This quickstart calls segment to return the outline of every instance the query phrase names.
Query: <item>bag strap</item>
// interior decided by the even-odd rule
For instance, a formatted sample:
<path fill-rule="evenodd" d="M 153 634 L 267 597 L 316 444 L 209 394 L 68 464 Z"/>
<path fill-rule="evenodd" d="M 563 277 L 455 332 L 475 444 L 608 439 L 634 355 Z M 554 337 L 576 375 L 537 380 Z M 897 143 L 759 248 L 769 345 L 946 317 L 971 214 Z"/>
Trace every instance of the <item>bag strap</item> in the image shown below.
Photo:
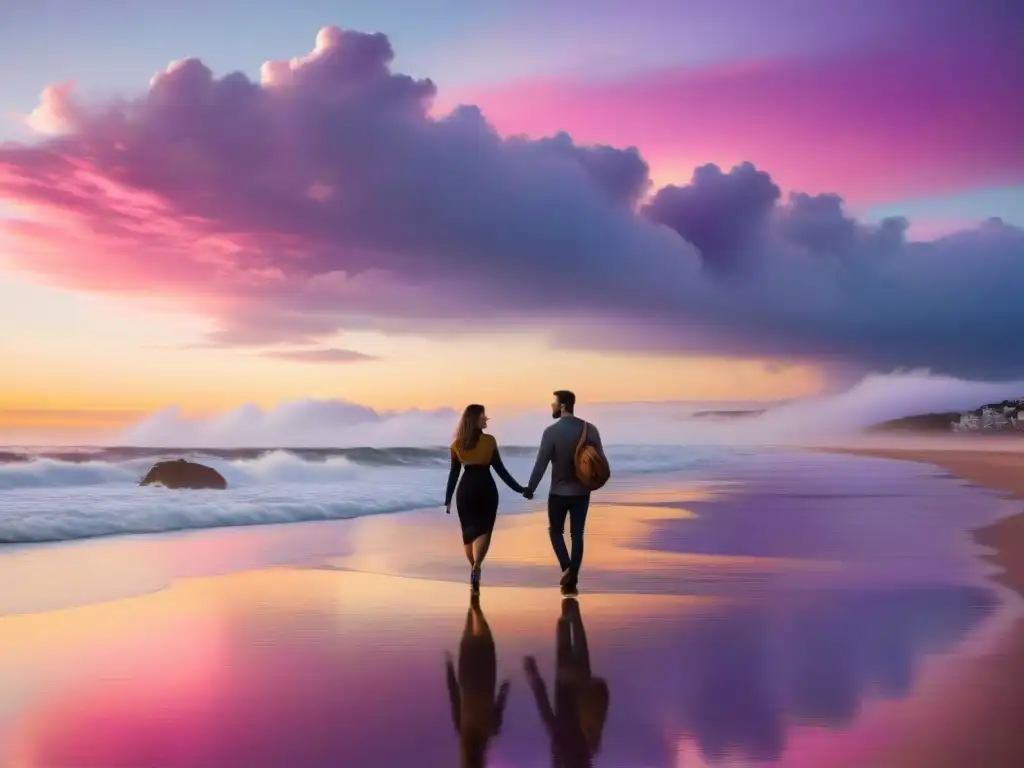
<path fill-rule="evenodd" d="M 578 453 L 586 444 L 588 433 L 588 423 L 584 420 L 584 425 L 582 433 L 576 447 L 576 453 Z"/>

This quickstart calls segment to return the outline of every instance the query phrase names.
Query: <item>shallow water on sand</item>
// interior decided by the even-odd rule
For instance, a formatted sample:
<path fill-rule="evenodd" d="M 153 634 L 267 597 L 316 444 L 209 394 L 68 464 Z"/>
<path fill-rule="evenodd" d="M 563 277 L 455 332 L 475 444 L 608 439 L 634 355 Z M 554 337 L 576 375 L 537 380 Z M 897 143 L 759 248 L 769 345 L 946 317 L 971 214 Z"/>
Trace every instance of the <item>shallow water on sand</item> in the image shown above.
<path fill-rule="evenodd" d="M 551 585 L 553 569 L 542 515 L 502 517 L 478 607 L 471 607 L 453 522 L 434 512 L 304 526 L 102 541 L 27 550 L 0 559 L 0 576 L 33 599 L 3 597 L 8 615 L 0 617 L 0 765 L 42 768 L 337 766 L 458 766 L 461 748 L 495 766 L 550 766 L 553 748 L 568 766 L 869 766 L 904 732 L 963 693 L 972 659 L 989 652 L 1020 614 L 1018 600 L 986 582 L 966 530 L 1007 511 L 1007 503 L 916 465 L 834 456 L 770 454 L 750 457 L 686 483 L 669 477 L 610 488 L 591 512 L 580 601 L 562 601 Z M 88 562 L 94 576 L 79 590 L 65 585 Z M 507 702 L 499 716 L 496 694 L 507 679 Z M 453 680 L 447 679 L 446 652 L 451 654 Z"/>

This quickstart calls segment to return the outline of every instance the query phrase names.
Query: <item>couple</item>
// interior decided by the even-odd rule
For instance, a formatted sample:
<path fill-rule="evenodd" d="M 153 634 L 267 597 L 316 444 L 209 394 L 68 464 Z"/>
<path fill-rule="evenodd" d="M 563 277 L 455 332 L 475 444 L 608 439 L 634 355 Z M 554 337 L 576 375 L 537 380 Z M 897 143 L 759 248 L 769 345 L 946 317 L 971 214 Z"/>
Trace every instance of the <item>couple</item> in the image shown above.
<path fill-rule="evenodd" d="M 466 556 L 471 566 L 471 586 L 474 593 L 479 591 L 482 565 L 488 551 L 496 518 L 498 503 L 497 487 L 490 471 L 492 466 L 506 485 L 530 500 L 550 463 L 552 468 L 548 507 L 549 535 L 562 572 L 560 582 L 562 595 L 577 595 L 578 578 L 583 555 L 583 536 L 591 492 L 600 488 L 607 482 L 610 473 L 598 429 L 575 416 L 576 395 L 567 389 L 554 392 L 551 416 L 558 421 L 544 430 L 536 461 L 527 486 L 523 487 L 513 478 L 503 464 L 494 437 L 484 433 L 488 420 L 484 407 L 476 404 L 466 406 L 450 449 L 451 463 L 445 502 L 446 510 L 450 514 L 451 502 L 455 496 Z M 571 555 L 567 550 L 563 535 L 566 516 L 570 519 Z"/>

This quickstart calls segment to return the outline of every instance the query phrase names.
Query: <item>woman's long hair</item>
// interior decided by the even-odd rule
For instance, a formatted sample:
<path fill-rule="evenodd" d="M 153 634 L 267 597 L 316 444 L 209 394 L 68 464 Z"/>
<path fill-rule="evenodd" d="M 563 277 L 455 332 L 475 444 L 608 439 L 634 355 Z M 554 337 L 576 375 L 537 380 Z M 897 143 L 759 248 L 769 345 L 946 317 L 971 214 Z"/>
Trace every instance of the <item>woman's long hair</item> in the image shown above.
<path fill-rule="evenodd" d="M 470 451 L 477 445 L 482 434 L 482 430 L 479 426 L 479 420 L 485 409 L 483 405 L 477 404 L 470 404 L 463 411 L 455 436 L 456 446 L 460 452 Z"/>

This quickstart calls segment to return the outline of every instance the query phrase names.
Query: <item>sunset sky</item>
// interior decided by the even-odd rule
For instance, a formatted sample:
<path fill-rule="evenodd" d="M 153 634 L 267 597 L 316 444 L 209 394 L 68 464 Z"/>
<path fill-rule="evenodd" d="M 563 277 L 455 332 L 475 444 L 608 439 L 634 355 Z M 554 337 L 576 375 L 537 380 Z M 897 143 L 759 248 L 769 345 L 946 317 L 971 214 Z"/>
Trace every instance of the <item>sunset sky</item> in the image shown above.
<path fill-rule="evenodd" d="M 0 311 L 0 444 L 37 431 L 65 435 L 116 429 L 168 404 L 199 413 L 308 397 L 347 400 L 381 409 L 545 402 L 552 388 L 569 386 L 599 401 L 773 399 L 807 395 L 858 372 L 925 369 L 975 380 L 1024 379 L 1024 140 L 1024 10 L 1011 0 L 786 0 L 511 2 L 372 0 L 284 2 L 107 0 L 4 2 L 0 29 Z"/>

